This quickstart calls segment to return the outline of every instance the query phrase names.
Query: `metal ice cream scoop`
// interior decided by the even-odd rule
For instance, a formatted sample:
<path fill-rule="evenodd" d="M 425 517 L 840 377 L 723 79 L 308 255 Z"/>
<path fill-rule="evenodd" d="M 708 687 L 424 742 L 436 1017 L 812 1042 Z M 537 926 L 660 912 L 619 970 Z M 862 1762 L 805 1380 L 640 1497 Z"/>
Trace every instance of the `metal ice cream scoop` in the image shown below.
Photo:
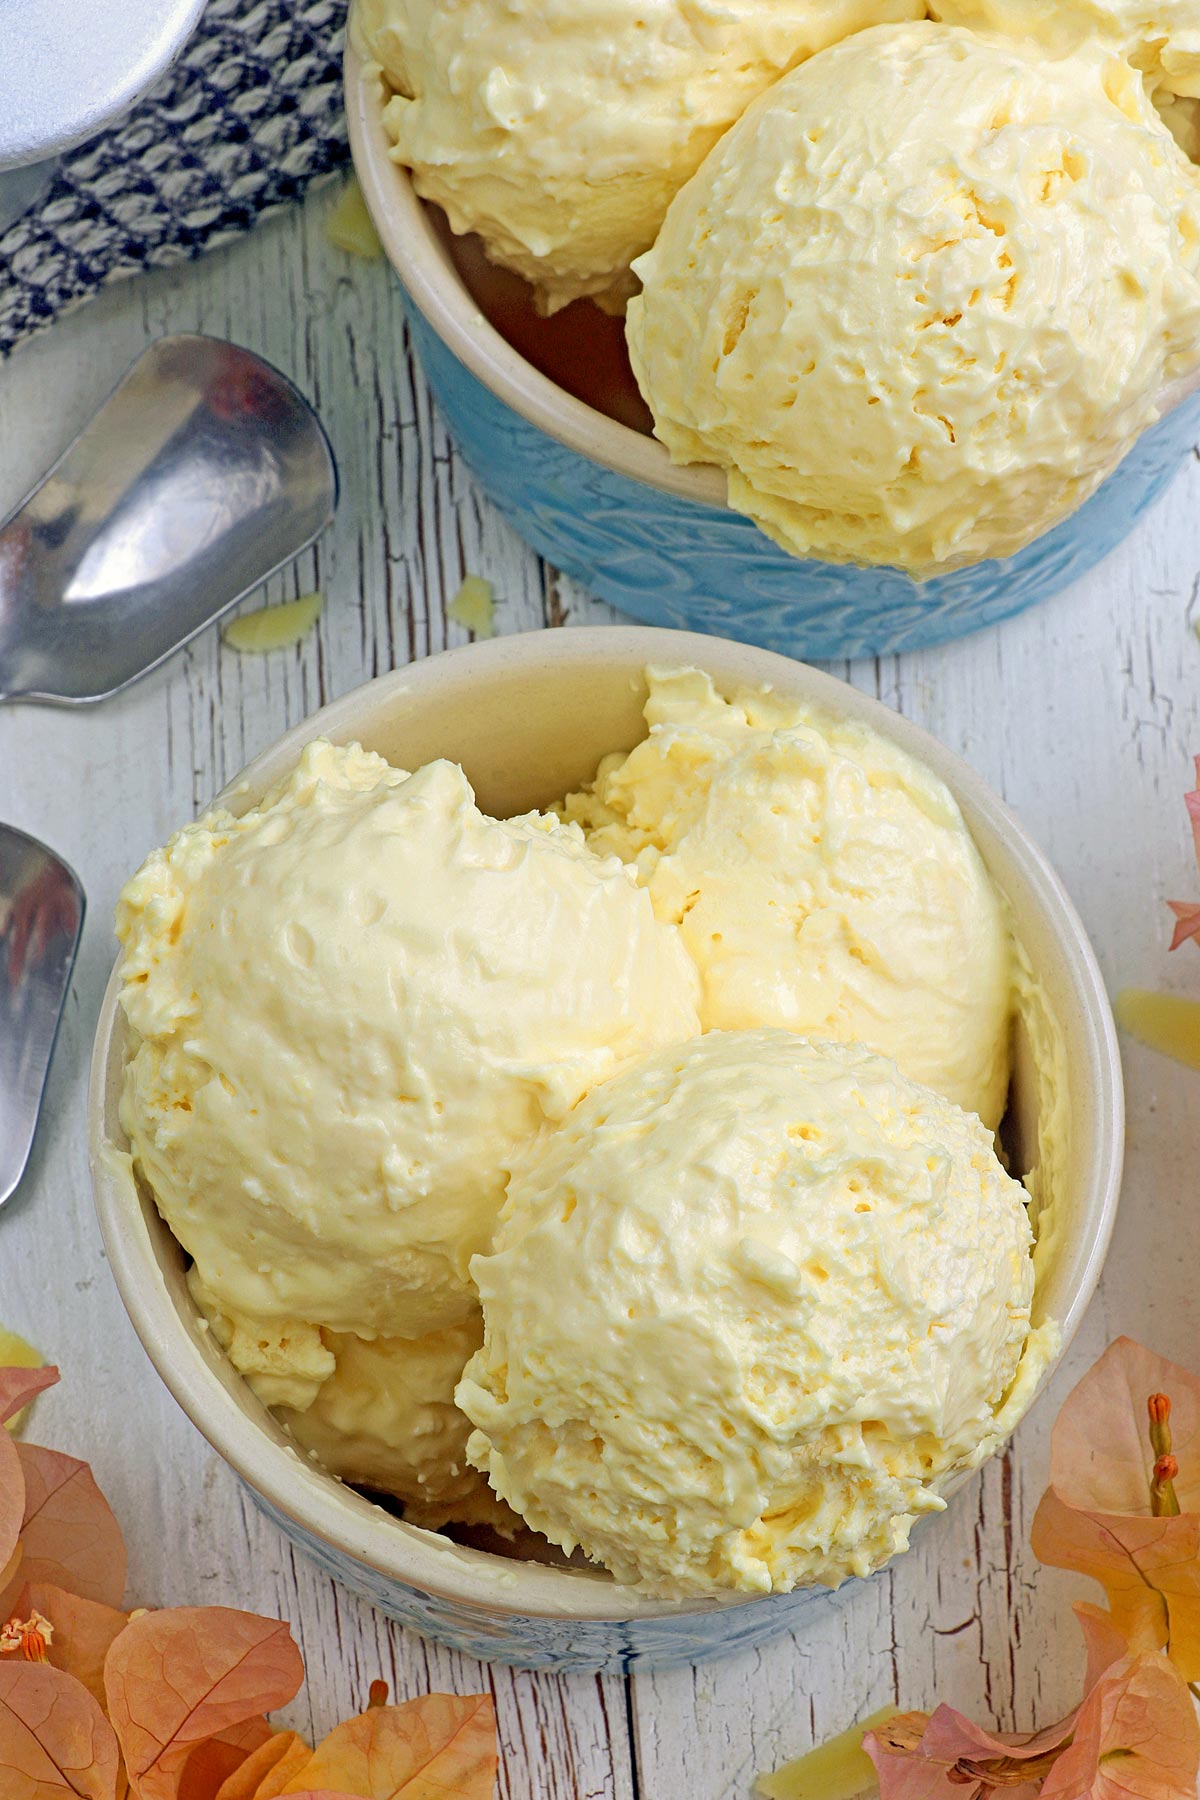
<path fill-rule="evenodd" d="M 337 496 L 336 466 L 322 427 L 305 399 L 282 374 L 251 352 L 217 339 L 188 335 L 162 338 L 139 358 L 89 424 L 21 506 L 0 527 L 0 703 L 25 698 L 72 704 L 104 699 L 153 667 L 310 545 L 332 516 Z"/>
<path fill-rule="evenodd" d="M 53 1049 L 83 923 L 85 903 L 83 890 L 72 870 L 41 843 L 14 828 L 0 825 L 0 1207 L 13 1195 L 24 1171 L 33 1141 Z"/>
<path fill-rule="evenodd" d="M 39 0 L 23 4 L 0 4 L 0 235 L 47 187 L 57 155 L 93 136 L 126 112 L 153 84 L 181 50 L 203 10 L 204 0 Z"/>

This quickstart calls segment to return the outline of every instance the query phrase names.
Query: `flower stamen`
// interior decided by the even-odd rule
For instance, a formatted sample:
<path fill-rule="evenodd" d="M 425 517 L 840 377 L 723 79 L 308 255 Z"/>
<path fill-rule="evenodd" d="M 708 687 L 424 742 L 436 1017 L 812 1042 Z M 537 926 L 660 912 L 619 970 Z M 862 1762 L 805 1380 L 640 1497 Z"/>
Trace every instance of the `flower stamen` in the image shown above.
<path fill-rule="evenodd" d="M 1180 1471 L 1173 1453 L 1170 1426 L 1171 1401 L 1167 1395 L 1157 1392 L 1148 1396 L 1149 1438 L 1155 1459 L 1150 1481 L 1150 1497 L 1152 1517 L 1179 1517 L 1180 1509 L 1173 1484 Z"/>
<path fill-rule="evenodd" d="M 53 1640 L 53 1627 L 50 1621 L 34 1609 L 29 1620 L 22 1621 L 13 1617 L 0 1630 L 0 1653 L 18 1653 L 26 1660 L 32 1662 L 46 1662 L 49 1643 Z"/>

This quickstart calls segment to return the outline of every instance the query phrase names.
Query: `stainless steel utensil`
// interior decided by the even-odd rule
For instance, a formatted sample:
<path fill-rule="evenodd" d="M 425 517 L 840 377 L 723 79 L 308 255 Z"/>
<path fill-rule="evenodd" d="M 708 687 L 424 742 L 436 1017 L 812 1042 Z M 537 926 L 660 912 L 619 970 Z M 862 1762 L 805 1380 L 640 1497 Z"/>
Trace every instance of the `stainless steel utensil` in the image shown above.
<path fill-rule="evenodd" d="M 23 698 L 70 704 L 104 699 L 153 667 L 309 546 L 334 514 L 338 480 L 331 449 L 314 411 L 289 381 L 253 353 L 217 339 L 189 335 L 163 338 L 146 350 L 52 470 L 0 528 L 0 703 Z"/>
<path fill-rule="evenodd" d="M 83 888 L 70 867 L 35 839 L 11 827 L 0 825 L 0 1207 L 13 1195 L 25 1169 L 35 1133 L 51 1057 L 83 923 L 85 904 Z"/>
<path fill-rule="evenodd" d="M 93 136 L 129 110 L 180 53 L 203 10 L 204 0 L 122 0 L 118 6 L 96 6 L 96 0 L 36 0 L 36 4 L 0 4 L 0 233 L 41 196 L 58 154 Z"/>

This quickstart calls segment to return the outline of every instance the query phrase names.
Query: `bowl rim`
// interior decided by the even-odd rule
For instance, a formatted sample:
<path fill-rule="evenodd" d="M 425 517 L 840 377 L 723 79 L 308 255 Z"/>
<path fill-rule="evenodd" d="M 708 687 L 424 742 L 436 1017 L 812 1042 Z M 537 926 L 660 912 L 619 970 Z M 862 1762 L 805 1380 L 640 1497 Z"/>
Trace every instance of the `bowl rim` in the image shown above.
<path fill-rule="evenodd" d="M 519 1562 L 462 1546 L 396 1519 L 271 1437 L 232 1394 L 189 1332 L 168 1291 L 142 1208 L 129 1177 L 113 1167 L 105 1125 L 119 989 L 118 956 L 106 987 L 94 1041 L 88 1092 L 89 1163 L 102 1238 L 115 1281 L 135 1331 L 168 1390 L 208 1442 L 248 1485 L 298 1528 L 389 1580 L 425 1594 L 507 1615 L 620 1623 L 691 1616 L 752 1604 L 763 1596 L 731 1596 L 679 1602 L 650 1600 L 601 1573 Z M 475 679 L 512 667 L 614 664 L 631 672 L 655 663 L 707 667 L 720 687 L 774 682 L 828 710 L 867 723 L 923 761 L 947 784 L 968 819 L 982 819 L 1032 893 L 1056 947 L 1075 1006 L 1078 1034 L 1069 1051 L 1086 1063 L 1096 1113 L 1089 1142 L 1076 1148 L 1087 1171 L 1082 1213 L 1087 1225 L 1073 1288 L 1059 1319 L 1062 1343 L 1039 1381 L 1039 1390 L 1064 1356 L 1095 1290 L 1114 1225 L 1122 1175 L 1124 1101 L 1118 1041 L 1103 978 L 1085 929 L 1058 875 L 1012 811 L 965 762 L 920 727 L 838 678 L 776 653 L 720 638 L 659 628 L 597 626 L 513 634 L 435 654 L 364 683 L 291 728 L 250 762 L 222 794 L 244 780 L 266 784 L 317 734 L 348 741 L 367 696 L 390 703 L 470 668 Z"/>
<path fill-rule="evenodd" d="M 725 474 L 713 464 L 676 465 L 661 442 L 622 424 L 566 392 L 519 354 L 486 318 L 450 264 L 406 169 L 392 159 L 383 121 L 383 96 L 377 68 L 354 43 L 351 29 L 344 58 L 344 89 L 352 159 L 369 212 L 388 258 L 412 302 L 450 352 L 483 385 L 521 417 L 587 460 L 658 490 L 728 512 Z"/>

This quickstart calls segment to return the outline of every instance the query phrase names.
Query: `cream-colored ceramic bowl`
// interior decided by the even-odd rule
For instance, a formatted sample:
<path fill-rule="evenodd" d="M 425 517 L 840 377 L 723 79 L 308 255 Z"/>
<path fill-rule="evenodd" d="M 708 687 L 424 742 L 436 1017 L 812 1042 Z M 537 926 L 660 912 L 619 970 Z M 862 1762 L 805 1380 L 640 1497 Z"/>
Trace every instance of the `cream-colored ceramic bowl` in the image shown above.
<path fill-rule="evenodd" d="M 649 629 L 596 628 L 515 636 L 443 654 L 378 679 L 325 708 L 255 760 L 223 797 L 237 811 L 250 805 L 294 763 L 304 743 L 320 733 L 340 742 L 356 740 L 410 769 L 439 755 L 461 761 L 485 809 L 503 816 L 544 804 L 590 778 L 602 755 L 640 740 L 646 663 L 693 663 L 708 670 L 722 689 L 758 683 L 864 721 L 924 759 L 952 788 L 994 878 L 1006 896 L 1048 1012 L 1029 1017 L 1033 1039 L 1061 1032 L 1061 1085 L 1053 1140 L 1058 1144 L 1052 1229 L 1042 1237 L 1035 1316 L 1056 1318 L 1068 1343 L 1095 1287 L 1113 1224 L 1122 1158 L 1123 1108 L 1119 1059 L 1105 989 L 1081 925 L 1057 878 L 1015 819 L 967 767 L 910 723 L 830 676 L 776 655 L 716 639 Z M 798 1609 L 821 1602 L 814 1591 L 751 1601 L 677 1605 L 644 1599 L 597 1571 L 525 1563 L 463 1547 L 398 1521 L 300 1456 L 202 1328 L 185 1284 L 185 1256 L 114 1153 L 127 1148 L 117 1114 L 126 1043 L 115 972 L 100 1016 L 91 1075 L 90 1124 L 93 1185 L 108 1257 L 130 1317 L 155 1366 L 182 1407 L 289 1537 L 326 1568 L 395 1618 L 477 1655 L 553 1668 L 659 1666 L 734 1651 L 796 1623 Z M 1035 1158 L 1046 1086 L 1036 1078 L 1027 1042 L 1018 1058 L 1012 1099 L 1021 1159 Z"/>

